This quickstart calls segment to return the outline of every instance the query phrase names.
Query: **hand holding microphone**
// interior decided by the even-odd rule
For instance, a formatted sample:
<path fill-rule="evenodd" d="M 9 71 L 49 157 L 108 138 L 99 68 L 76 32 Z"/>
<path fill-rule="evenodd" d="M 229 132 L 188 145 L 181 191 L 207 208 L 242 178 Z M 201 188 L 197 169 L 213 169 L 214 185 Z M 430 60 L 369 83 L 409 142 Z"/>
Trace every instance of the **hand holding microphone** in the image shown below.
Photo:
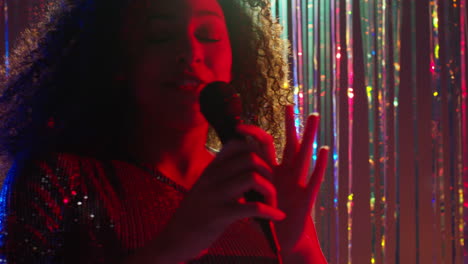
<path fill-rule="evenodd" d="M 315 228 L 310 214 L 320 187 L 327 163 L 328 147 L 320 148 L 312 175 L 307 177 L 308 171 L 311 161 L 312 146 L 318 125 L 319 115 L 310 115 L 305 126 L 302 142 L 297 139 L 292 106 L 285 107 L 286 135 L 287 140 L 281 165 L 276 163 L 276 154 L 271 136 L 257 126 L 241 125 L 240 114 L 241 105 L 238 95 L 231 89 L 229 93 L 216 91 L 228 85 L 216 83 L 205 88 L 215 87 L 214 93 L 222 93 L 208 99 L 209 103 L 221 104 L 222 111 L 215 107 L 206 115 L 206 103 L 201 102 L 201 109 L 220 137 L 224 145 L 213 161 L 209 164 L 180 205 L 166 227 L 160 235 L 153 248 L 160 248 L 159 252 L 151 251 L 152 255 L 162 252 L 158 263 L 175 263 L 188 260 L 198 255 L 210 246 L 228 226 L 237 220 L 248 217 L 257 218 L 273 248 L 278 246 L 277 242 L 281 241 L 281 254 L 286 263 L 296 263 L 298 259 L 321 263 L 326 263 L 316 236 Z M 267 232 L 272 227 L 271 220 L 275 221 L 278 237 L 276 241 Z M 255 146 L 244 141 L 246 137 L 253 138 L 260 146 Z M 240 197 L 246 197 L 247 202 L 239 202 Z M 210 121 L 212 113 L 218 121 Z M 204 96 L 202 91 L 200 99 L 202 102 Z"/>
<path fill-rule="evenodd" d="M 238 132 L 237 133 L 236 127 L 240 124 L 242 124 L 241 116 L 242 112 L 242 106 L 239 94 L 228 84 L 223 82 L 214 82 L 207 85 L 202 91 L 200 95 L 200 108 L 202 113 L 217 133 L 222 143 L 225 144 L 234 140 L 247 141 L 246 137 Z M 272 249 L 276 254 L 279 254 L 280 248 L 274 226 L 271 222 L 266 219 L 256 218 L 256 219 L 269 242 Z M 254 190 L 248 190 L 244 195 L 246 202 L 257 202 L 264 203 L 265 199 L 262 194 Z"/>
<path fill-rule="evenodd" d="M 236 132 L 236 125 L 238 121 L 234 121 L 221 114 L 221 119 L 234 126 L 217 126 L 224 146 L 214 159 L 205 169 L 199 178 L 186 195 L 170 220 L 154 242 L 145 252 L 149 259 L 158 263 L 178 263 L 190 260 L 200 255 L 234 222 L 246 218 L 260 219 L 269 226 L 272 221 L 282 221 L 286 215 L 277 208 L 276 190 L 272 183 L 273 173 L 271 167 L 256 153 L 258 149 L 245 141 L 245 137 Z M 228 104 L 228 111 L 238 111 L 241 103 L 237 104 Z M 218 97 L 213 103 L 222 105 L 228 103 Z M 214 112 L 221 113 L 219 109 L 213 107 Z M 205 101 L 201 107 L 207 106 Z"/>
<path fill-rule="evenodd" d="M 303 136 L 301 140 L 297 137 L 294 114 L 292 105 L 285 106 L 285 127 L 286 143 L 281 164 L 277 164 L 276 152 L 272 136 L 257 126 L 249 125 L 241 125 L 240 114 L 242 109 L 239 97 L 229 85 L 220 82 L 209 85 L 204 89 L 216 96 L 208 97 L 203 91 L 200 98 L 202 111 L 218 133 L 223 143 L 231 138 L 252 139 L 258 143 L 256 151 L 274 172 L 271 180 L 276 191 L 278 202 L 278 208 L 286 213 L 287 217 L 283 220 L 276 223 L 277 242 L 274 235 L 275 229 L 270 235 L 266 223 L 272 224 L 266 220 L 259 220 L 264 231 L 274 248 L 274 243 L 279 251 L 278 240 L 281 244 L 281 255 L 286 262 L 291 263 L 304 260 L 316 263 L 326 263 L 326 259 L 321 251 L 311 214 L 326 170 L 329 150 L 327 146 L 320 147 L 317 152 L 317 158 L 311 174 L 308 173 L 312 163 L 312 148 L 318 128 L 320 115 L 316 113 L 309 115 L 304 126 Z M 252 200 L 259 199 L 259 195 L 254 192 L 247 192 L 247 199 Z M 222 106 L 215 107 L 211 110 L 207 110 L 205 104 L 225 104 L 224 111 Z"/>

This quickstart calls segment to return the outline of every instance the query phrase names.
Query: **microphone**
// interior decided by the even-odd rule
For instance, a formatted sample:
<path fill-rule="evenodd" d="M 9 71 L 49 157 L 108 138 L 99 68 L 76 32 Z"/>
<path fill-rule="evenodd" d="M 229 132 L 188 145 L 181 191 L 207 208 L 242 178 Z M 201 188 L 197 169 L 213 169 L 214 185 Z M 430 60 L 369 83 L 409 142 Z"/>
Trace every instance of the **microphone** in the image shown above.
<path fill-rule="evenodd" d="M 240 96 L 231 85 L 224 82 L 219 81 L 208 84 L 201 92 L 199 99 L 201 112 L 205 118 L 212 126 L 215 130 L 223 145 L 227 143 L 230 140 L 235 139 L 246 140 L 245 136 L 236 131 L 236 125 L 244 123 L 241 119 L 242 107 Z M 253 218 L 258 222 L 270 245 L 274 252 L 279 256 L 280 247 L 278 241 L 273 223 L 269 220 L 261 218 Z M 246 201 L 253 202 L 264 202 L 264 196 L 254 190 L 249 190 L 244 195 Z"/>

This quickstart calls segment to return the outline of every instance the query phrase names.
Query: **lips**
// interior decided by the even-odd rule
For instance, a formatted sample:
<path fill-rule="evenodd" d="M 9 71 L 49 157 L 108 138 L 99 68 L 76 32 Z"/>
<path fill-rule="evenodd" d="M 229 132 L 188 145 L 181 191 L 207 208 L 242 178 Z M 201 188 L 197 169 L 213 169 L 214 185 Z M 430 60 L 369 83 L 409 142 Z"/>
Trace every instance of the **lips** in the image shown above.
<path fill-rule="evenodd" d="M 187 91 L 192 91 L 197 92 L 201 89 L 199 88 L 206 83 L 197 77 L 189 76 L 184 76 L 172 81 L 166 82 L 165 85 L 175 87 L 182 90 Z"/>
<path fill-rule="evenodd" d="M 183 90 L 198 91 L 198 89 L 203 83 L 203 82 L 195 80 L 180 80 L 175 82 L 175 86 Z"/>

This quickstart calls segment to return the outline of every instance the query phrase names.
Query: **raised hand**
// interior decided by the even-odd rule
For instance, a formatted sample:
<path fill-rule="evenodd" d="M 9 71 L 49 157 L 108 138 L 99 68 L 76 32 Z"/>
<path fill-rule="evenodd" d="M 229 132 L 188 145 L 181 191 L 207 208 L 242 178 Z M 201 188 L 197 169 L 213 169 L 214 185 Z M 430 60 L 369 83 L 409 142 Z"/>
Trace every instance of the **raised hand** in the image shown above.
<path fill-rule="evenodd" d="M 294 123 L 293 106 L 286 106 L 285 110 L 286 134 L 287 140 L 283 155 L 282 164 L 277 164 L 276 154 L 272 136 L 260 128 L 252 125 L 242 125 L 238 126 L 238 131 L 244 135 L 252 137 L 257 144 L 256 149 L 259 154 L 271 167 L 273 171 L 273 177 L 272 181 L 277 191 L 278 208 L 286 213 L 286 218 L 279 222 L 275 223 L 282 252 L 294 252 L 302 241 L 312 232 L 315 232 L 312 220 L 310 215 L 322 181 L 326 167 L 328 154 L 328 147 L 321 147 L 318 152 L 318 155 L 315 167 L 307 183 L 308 172 L 310 167 L 313 143 L 317 130 L 319 122 L 319 114 L 314 114 L 310 115 L 307 120 L 301 144 L 299 144 Z"/>

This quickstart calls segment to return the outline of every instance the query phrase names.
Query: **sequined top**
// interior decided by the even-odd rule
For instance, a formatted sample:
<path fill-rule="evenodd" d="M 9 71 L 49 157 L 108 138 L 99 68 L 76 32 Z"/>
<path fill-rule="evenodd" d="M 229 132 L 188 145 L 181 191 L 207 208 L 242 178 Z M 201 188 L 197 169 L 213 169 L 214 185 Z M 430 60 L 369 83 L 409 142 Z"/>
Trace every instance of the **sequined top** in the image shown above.
<path fill-rule="evenodd" d="M 18 158 L 9 171 L 0 194 L 0 263 L 117 263 L 153 239 L 168 221 L 188 191 L 160 173 L 155 174 L 142 167 L 129 162 L 116 160 L 104 161 L 67 153 L 57 153 L 38 159 Z M 187 263 L 278 263 L 265 237 L 256 223 L 249 218 L 245 218 L 230 225 L 205 253 Z"/>

